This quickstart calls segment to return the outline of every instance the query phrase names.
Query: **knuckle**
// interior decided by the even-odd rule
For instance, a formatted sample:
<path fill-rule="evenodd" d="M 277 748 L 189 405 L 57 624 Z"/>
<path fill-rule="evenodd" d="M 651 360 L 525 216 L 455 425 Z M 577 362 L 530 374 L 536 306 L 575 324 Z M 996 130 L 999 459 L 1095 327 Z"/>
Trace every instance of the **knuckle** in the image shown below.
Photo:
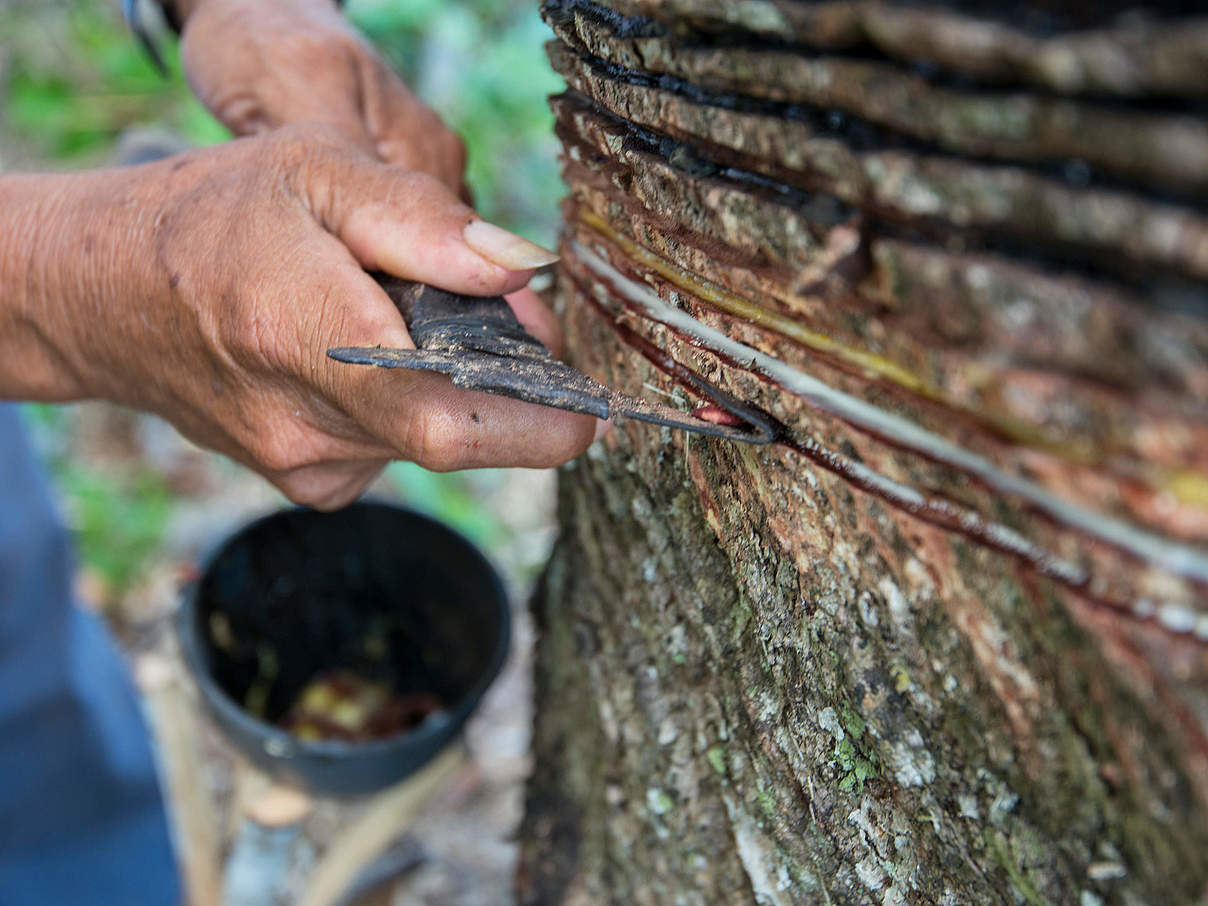
<path fill-rule="evenodd" d="M 280 477 L 275 484 L 293 503 L 322 511 L 329 511 L 341 508 L 354 501 L 368 483 L 371 476 L 350 479 L 337 469 L 305 468 Z"/>
<path fill-rule="evenodd" d="M 279 423 L 270 422 L 257 430 L 251 440 L 245 445 L 261 472 L 286 475 L 315 465 L 321 461 L 315 454 L 311 445 L 295 429 L 282 427 Z"/>
<path fill-rule="evenodd" d="M 299 352 L 288 341 L 279 316 L 253 299 L 234 300 L 224 307 L 220 328 L 222 345 L 236 365 L 247 374 L 258 376 L 292 374 Z"/>
<path fill-rule="evenodd" d="M 316 122 L 303 122 L 284 125 L 267 134 L 268 147 L 275 164 L 290 183 L 300 187 L 318 179 L 330 178 L 332 169 L 356 160 L 365 159 L 366 155 L 354 142 L 336 127 L 328 123 Z"/>
<path fill-rule="evenodd" d="M 456 418 L 446 409 L 438 407 L 426 407 L 412 420 L 410 435 L 405 447 L 409 452 L 409 458 L 421 467 L 434 472 L 447 472 L 465 468 L 470 461 L 471 443 L 464 435 L 464 431 L 458 426 Z"/>
<path fill-rule="evenodd" d="M 330 228 L 329 220 L 346 194 L 358 195 L 381 180 L 373 168 L 376 162 L 347 135 L 329 123 L 307 122 L 287 126 L 270 134 L 273 143 L 269 150 L 269 168 L 277 183 L 286 190 L 289 197 L 300 200 L 313 215 Z"/>
<path fill-rule="evenodd" d="M 258 98 L 247 92 L 240 91 L 213 99 L 212 108 L 214 115 L 234 133 L 241 136 L 251 135 L 262 131 L 267 127 L 269 119 L 264 107 Z"/>
<path fill-rule="evenodd" d="M 262 314 L 251 312 L 232 317 L 227 324 L 226 346 L 238 364 L 249 369 L 262 370 L 264 366 L 278 358 L 278 346 L 275 332 Z"/>
<path fill-rule="evenodd" d="M 288 123 L 270 133 L 272 145 L 283 164 L 293 164 L 300 167 L 312 162 L 317 158 L 336 150 L 342 150 L 348 144 L 339 131 L 327 124 L 317 122 Z"/>
<path fill-rule="evenodd" d="M 321 511 L 328 511 L 337 509 L 350 501 L 326 488 L 323 483 L 312 478 L 300 478 L 286 477 L 277 482 L 277 486 L 292 503 Z"/>
<path fill-rule="evenodd" d="M 302 465 L 287 448 L 270 442 L 257 442 L 250 446 L 249 450 L 260 471 L 271 474 L 276 473 L 285 473 Z"/>
<path fill-rule="evenodd" d="M 287 123 L 269 133 L 267 140 L 270 146 L 283 155 L 298 154 L 304 154 L 307 148 L 307 138 L 315 132 L 315 123 Z"/>

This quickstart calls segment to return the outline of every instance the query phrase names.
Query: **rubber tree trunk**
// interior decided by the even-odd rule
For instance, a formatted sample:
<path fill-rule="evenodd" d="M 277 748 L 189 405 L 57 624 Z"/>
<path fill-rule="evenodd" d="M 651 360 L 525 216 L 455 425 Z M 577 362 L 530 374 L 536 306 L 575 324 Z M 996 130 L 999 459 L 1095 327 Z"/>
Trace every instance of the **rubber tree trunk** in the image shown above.
<path fill-rule="evenodd" d="M 627 422 L 561 476 L 562 534 L 538 595 L 538 719 L 519 890 L 524 904 L 1195 903 L 1208 889 L 1208 181 L 1208 22 L 1178 19 L 1179 4 L 1125 16 L 1122 4 L 925 5 L 687 0 L 566 1 L 542 9 L 558 36 L 549 52 L 569 91 L 553 100 L 569 189 L 557 297 L 575 363 L 611 385 L 688 409 L 711 403 L 688 391 L 683 367 L 768 414 L 779 442 L 755 447 Z"/>

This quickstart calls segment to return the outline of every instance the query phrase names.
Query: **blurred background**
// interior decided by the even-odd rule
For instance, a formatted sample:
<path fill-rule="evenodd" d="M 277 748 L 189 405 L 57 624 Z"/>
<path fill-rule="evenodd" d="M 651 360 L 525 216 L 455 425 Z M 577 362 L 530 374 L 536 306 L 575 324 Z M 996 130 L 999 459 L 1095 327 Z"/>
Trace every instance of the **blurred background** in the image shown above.
<path fill-rule="evenodd" d="M 171 645 L 168 623 L 181 582 L 204 550 L 249 517 L 287 503 L 263 481 L 223 458 L 196 448 L 159 420 L 99 402 L 67 406 L 26 405 L 26 416 L 59 488 L 63 509 L 76 538 L 80 563 L 78 582 L 85 603 L 102 611 L 132 657 Z M 563 84 L 548 67 L 542 45 L 551 36 L 531 0 L 347 0 L 346 12 L 412 86 L 466 141 L 469 152 L 468 180 L 482 216 L 547 246 L 554 244 L 560 194 L 552 120 L 545 98 Z M 132 147 L 156 144 L 182 148 L 223 142 L 230 136 L 188 92 L 171 39 L 162 45 L 170 72 L 161 77 L 126 28 L 115 0 L 0 0 L 0 168 L 7 170 L 73 169 L 114 164 Z M 398 903 L 509 903 L 514 829 L 520 815 L 521 781 L 527 768 L 528 710 L 527 662 L 531 633 L 521 611 L 513 660 L 469 733 L 476 757 L 474 776 L 460 784 L 459 800 L 426 824 L 423 861 L 393 900 Z M 522 603 L 552 543 L 552 474 L 496 469 L 442 476 L 396 462 L 371 491 L 445 520 L 483 547 L 509 580 L 514 601 Z M 212 731 L 207 731 L 215 776 L 206 779 L 217 802 L 230 793 L 229 753 Z M 324 833 L 340 823 L 338 806 L 311 831 L 320 850 Z"/>

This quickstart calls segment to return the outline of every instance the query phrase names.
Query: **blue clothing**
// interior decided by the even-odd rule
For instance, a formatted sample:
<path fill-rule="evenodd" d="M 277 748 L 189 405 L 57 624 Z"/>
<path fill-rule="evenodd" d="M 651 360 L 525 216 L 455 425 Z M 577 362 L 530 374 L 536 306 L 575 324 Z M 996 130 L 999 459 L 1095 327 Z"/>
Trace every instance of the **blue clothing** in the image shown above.
<path fill-rule="evenodd" d="M 0 906 L 174 906 L 180 902 L 180 889 L 146 726 L 122 659 L 98 618 L 73 605 L 72 564 L 69 542 L 51 504 L 45 478 L 28 449 L 15 405 L 0 403 Z"/>

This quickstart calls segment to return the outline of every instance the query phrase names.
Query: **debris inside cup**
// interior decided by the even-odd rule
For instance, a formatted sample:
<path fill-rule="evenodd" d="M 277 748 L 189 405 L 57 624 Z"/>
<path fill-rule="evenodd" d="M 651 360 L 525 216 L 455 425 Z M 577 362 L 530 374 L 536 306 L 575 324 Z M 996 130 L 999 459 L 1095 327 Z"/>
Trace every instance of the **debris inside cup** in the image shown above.
<path fill-rule="evenodd" d="M 320 674 L 307 683 L 279 723 L 281 727 L 300 739 L 314 741 L 363 742 L 388 738 L 414 729 L 432 714 L 444 706 L 435 694 L 424 692 L 399 693 L 383 682 L 368 679 L 346 669 L 335 669 Z"/>

